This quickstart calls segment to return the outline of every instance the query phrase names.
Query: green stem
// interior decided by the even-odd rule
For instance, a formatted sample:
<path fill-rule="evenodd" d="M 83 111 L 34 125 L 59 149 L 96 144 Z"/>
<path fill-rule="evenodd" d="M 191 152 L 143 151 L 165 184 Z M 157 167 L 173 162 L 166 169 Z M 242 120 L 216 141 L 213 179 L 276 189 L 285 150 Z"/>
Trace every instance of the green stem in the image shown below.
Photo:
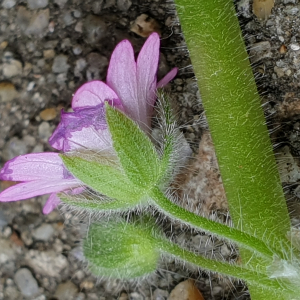
<path fill-rule="evenodd" d="M 257 272 L 252 271 L 240 266 L 214 260 L 201 256 L 199 256 L 191 252 L 184 249 L 177 245 L 165 240 L 161 240 L 159 243 L 161 251 L 165 252 L 174 256 L 184 261 L 198 266 L 202 269 L 205 269 L 209 271 L 220 273 L 224 275 L 232 277 L 236 279 L 240 279 L 253 284 L 261 288 L 266 289 L 273 292 L 275 296 L 272 300 L 279 299 L 284 299 L 280 297 L 287 294 L 287 288 L 277 281 L 269 278 L 265 275 Z"/>
<path fill-rule="evenodd" d="M 212 137 L 229 206 L 229 210 L 235 227 L 266 242 L 285 254 L 289 261 L 292 256 L 291 245 L 287 241 L 286 236 L 291 226 L 285 199 L 280 180 L 259 96 L 235 11 L 233 0 L 174 0 L 178 6 L 178 12 L 194 69 Z M 272 299 L 266 290 L 258 289 L 254 284 L 249 286 L 252 299 L 259 300 Z M 242 260 L 249 261 L 254 254 L 242 248 L 240 252 Z M 253 268 L 260 264 L 255 259 L 250 261 Z"/>
<path fill-rule="evenodd" d="M 229 240 L 247 249 L 251 250 L 255 253 L 260 255 L 272 262 L 274 254 L 283 259 L 283 255 L 281 252 L 277 252 L 273 249 L 271 249 L 262 241 L 246 233 L 236 229 L 200 216 L 188 211 L 172 202 L 162 193 L 158 187 L 152 189 L 150 196 L 154 200 L 154 205 L 165 214 L 170 216 L 172 218 L 189 225 L 195 228 L 206 231 L 212 234 Z"/>
<path fill-rule="evenodd" d="M 281 184 L 259 96 L 235 11 L 233 0 L 212 0 L 208 1 L 190 0 L 175 0 L 179 6 L 178 12 L 192 61 L 205 111 L 215 148 L 232 219 L 235 227 L 257 237 L 262 240 L 267 240 L 269 244 L 281 249 L 287 253 L 290 247 L 284 241 L 291 225 Z"/>

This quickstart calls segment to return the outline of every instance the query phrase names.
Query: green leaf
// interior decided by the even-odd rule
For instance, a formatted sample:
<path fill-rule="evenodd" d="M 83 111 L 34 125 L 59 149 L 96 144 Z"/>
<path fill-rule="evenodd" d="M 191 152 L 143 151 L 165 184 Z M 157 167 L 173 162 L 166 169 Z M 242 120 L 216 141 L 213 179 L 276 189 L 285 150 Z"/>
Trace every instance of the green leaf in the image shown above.
<path fill-rule="evenodd" d="M 109 165 L 103 165 L 96 162 L 89 161 L 79 157 L 72 156 L 60 155 L 64 163 L 67 168 L 74 176 L 80 180 L 86 185 L 96 191 L 106 196 L 127 203 L 130 198 L 130 203 L 135 201 L 137 205 L 144 198 L 144 191 L 132 183 L 122 171 Z"/>
<path fill-rule="evenodd" d="M 138 202 L 136 199 L 128 198 L 122 201 L 114 200 L 101 199 L 101 197 L 90 195 L 85 194 L 75 195 L 71 195 L 62 193 L 58 195 L 61 201 L 67 204 L 71 205 L 76 208 L 82 208 L 91 212 L 107 212 L 111 213 L 111 211 L 118 212 L 123 212 L 134 208 L 137 206 Z"/>
<path fill-rule="evenodd" d="M 122 220 L 109 219 L 111 220 L 108 222 L 96 223 L 92 224 L 86 237 L 83 244 L 84 256 L 88 260 L 90 270 L 97 276 L 103 276 L 111 278 L 117 278 L 127 280 L 146 275 L 155 271 L 160 257 L 159 248 L 156 240 L 153 234 L 153 230 L 157 227 L 154 222 L 147 222 L 130 224 Z"/>
<path fill-rule="evenodd" d="M 147 188 L 155 184 L 160 176 L 159 158 L 152 142 L 143 131 L 139 128 L 135 122 L 120 112 L 116 110 L 107 104 L 106 105 L 106 115 L 107 121 L 112 138 L 114 148 L 120 160 L 122 166 L 127 176 L 133 183 L 142 188 Z"/>

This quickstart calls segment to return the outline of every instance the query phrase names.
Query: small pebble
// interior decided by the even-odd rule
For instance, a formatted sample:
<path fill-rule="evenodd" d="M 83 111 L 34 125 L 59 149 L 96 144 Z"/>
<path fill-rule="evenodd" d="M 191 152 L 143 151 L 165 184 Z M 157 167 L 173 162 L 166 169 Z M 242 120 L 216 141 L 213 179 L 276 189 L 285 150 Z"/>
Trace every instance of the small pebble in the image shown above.
<path fill-rule="evenodd" d="M 7 102 L 11 101 L 17 97 L 18 97 L 18 92 L 17 92 L 15 87 L 12 83 L 3 81 L 4 82 L 0 82 L 0 103 Z"/>
<path fill-rule="evenodd" d="M 132 292 L 134 293 L 130 293 L 129 297 L 130 299 L 131 300 L 144 300 L 143 296 L 140 294 L 136 292 Z"/>
<path fill-rule="evenodd" d="M 52 67 L 52 72 L 55 73 L 62 73 L 67 72 L 70 67 L 70 65 L 66 62 L 68 61 L 68 57 L 65 55 L 59 55 L 55 57 Z"/>
<path fill-rule="evenodd" d="M 54 296 L 57 300 L 67 300 L 74 299 L 74 298 L 78 292 L 78 290 L 76 286 L 70 281 L 67 281 L 67 282 L 59 284 Z"/>
<path fill-rule="evenodd" d="M 41 112 L 40 112 L 39 116 L 40 116 L 42 120 L 47 121 L 53 120 L 57 115 L 57 112 L 55 108 L 48 108 L 46 109 Z"/>
<path fill-rule="evenodd" d="M 42 224 L 42 225 L 34 230 L 32 235 L 36 240 L 47 241 L 51 239 L 54 233 L 55 232 L 53 227 L 49 224 Z"/>
<path fill-rule="evenodd" d="M 131 6 L 132 5 L 132 1 L 130 0 L 117 0 L 117 7 L 120 11 L 127 12 Z"/>
<path fill-rule="evenodd" d="M 80 55 L 82 53 L 82 49 L 80 45 L 75 45 L 77 46 L 74 46 L 72 50 L 75 55 Z"/>
<path fill-rule="evenodd" d="M 146 14 L 141 14 L 141 15 L 136 18 L 136 19 L 132 24 L 130 30 L 135 33 L 143 37 L 148 37 L 151 33 L 156 32 L 160 35 L 161 35 L 161 32 L 159 24 L 156 20 Z"/>
<path fill-rule="evenodd" d="M 25 31 L 25 34 L 29 36 L 32 35 L 38 36 L 45 32 L 45 29 L 48 27 L 50 14 L 49 9 L 45 9 L 33 14 L 34 15 L 30 18 L 30 22 L 28 26 Z"/>
<path fill-rule="evenodd" d="M 290 47 L 293 51 L 298 51 L 300 48 L 299 44 L 291 44 Z"/>
<path fill-rule="evenodd" d="M 43 53 L 43 57 L 46 59 L 53 59 L 55 56 L 55 51 L 52 49 L 47 49 L 49 50 L 44 50 Z"/>
<path fill-rule="evenodd" d="M 153 293 L 153 299 L 156 300 L 166 300 L 168 298 L 169 294 L 169 292 L 168 291 L 157 288 Z"/>
<path fill-rule="evenodd" d="M 19 155 L 22 155 L 27 153 L 28 151 L 27 145 L 21 140 L 16 137 L 13 137 L 6 143 L 2 152 L 2 158 L 6 161 L 10 160 Z"/>
<path fill-rule="evenodd" d="M 48 122 L 43 122 L 39 125 L 38 129 L 38 133 L 40 138 L 46 141 L 48 140 L 52 133 L 51 132 L 50 126 Z"/>
<path fill-rule="evenodd" d="M 85 33 L 86 39 L 89 44 L 95 44 L 101 41 L 107 34 L 107 26 L 105 22 L 101 17 L 94 15 L 89 15 L 85 20 L 83 25 L 83 29 Z"/>
<path fill-rule="evenodd" d="M 69 0 L 56 0 L 53 2 L 60 6 L 60 8 L 63 8 L 67 2 Z"/>
<path fill-rule="evenodd" d="M 67 258 L 63 255 L 50 250 L 50 251 L 29 250 L 25 255 L 25 260 L 29 267 L 33 269 L 35 273 L 59 279 L 64 272 L 68 272 L 68 266 L 69 264 Z"/>
<path fill-rule="evenodd" d="M 4 41 L 0 43 L 0 49 L 2 50 L 6 48 L 8 44 L 8 42 L 6 41 Z"/>
<path fill-rule="evenodd" d="M 76 18 L 80 18 L 82 15 L 81 11 L 77 10 L 74 10 L 73 12 L 73 16 Z"/>
<path fill-rule="evenodd" d="M 35 278 L 33 277 L 31 272 L 26 268 L 20 268 L 16 273 L 14 277 L 14 280 L 19 289 L 23 295 L 23 296 L 27 297 L 31 297 L 36 296 L 39 292 L 39 290 L 37 282 Z"/>
<path fill-rule="evenodd" d="M 250 50 L 250 59 L 252 63 L 259 61 L 264 58 L 268 58 L 272 57 L 271 46 L 270 42 L 268 41 L 263 41 L 261 42 L 260 42 L 253 44 Z"/>
<path fill-rule="evenodd" d="M 33 10 L 37 9 L 44 8 L 48 5 L 48 0 L 27 0 L 28 6 L 29 8 Z"/>
<path fill-rule="evenodd" d="M 22 63 L 14 58 L 14 53 L 8 51 L 6 52 L 5 52 L 2 59 L 3 61 L 3 74 L 6 78 L 10 78 L 22 74 L 22 70 L 23 68 Z"/>
<path fill-rule="evenodd" d="M 168 299 L 169 300 L 204 300 L 204 299 L 202 295 L 195 285 L 193 280 L 188 279 L 188 280 L 182 282 L 177 285 L 172 291 Z"/>
<path fill-rule="evenodd" d="M 69 26 L 73 24 L 74 22 L 75 24 L 75 21 L 72 16 L 71 13 L 72 12 L 67 12 L 63 17 L 63 19 L 65 26 Z"/>
<path fill-rule="evenodd" d="M 82 283 L 81 281 L 80 288 L 83 289 L 87 289 L 85 290 L 89 289 L 92 289 L 94 287 L 94 283 L 91 281 L 83 281 Z"/>
<path fill-rule="evenodd" d="M 4 0 L 2 4 L 2 7 L 6 9 L 10 9 L 16 5 L 16 0 Z"/>

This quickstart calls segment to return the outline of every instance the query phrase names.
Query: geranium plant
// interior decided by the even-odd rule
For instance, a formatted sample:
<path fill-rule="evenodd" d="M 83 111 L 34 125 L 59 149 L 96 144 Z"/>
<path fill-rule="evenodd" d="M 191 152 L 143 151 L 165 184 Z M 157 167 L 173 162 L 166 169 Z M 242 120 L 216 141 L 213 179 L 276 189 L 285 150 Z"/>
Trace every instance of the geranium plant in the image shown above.
<path fill-rule="evenodd" d="M 145 276 L 155 271 L 162 257 L 171 256 L 209 271 L 217 272 L 245 281 L 248 285 L 252 299 L 297 299 L 299 292 L 299 252 L 296 239 L 297 232 L 292 230 L 269 137 L 254 80 L 232 2 L 227 0 L 205 1 L 177 0 L 178 10 L 189 49 L 215 147 L 233 222 L 232 227 L 201 217 L 180 207 L 172 196 L 170 186 L 179 169 L 184 165 L 186 156 L 190 154 L 190 150 L 176 124 L 168 98 L 161 88 L 176 76 L 177 68 L 173 69 L 158 84 L 156 78 L 159 54 L 159 37 L 155 32 L 147 39 L 136 61 L 131 44 L 127 41 L 122 41 L 113 52 L 108 70 L 106 83 L 97 81 L 87 83 L 77 90 L 72 101 L 73 112 L 62 112 L 61 122 L 49 140 L 50 144 L 62 153 L 45 153 L 22 155 L 6 163 L 0 173 L 1 179 L 22 182 L 0 193 L 0 201 L 14 201 L 45 194 L 51 194 L 44 208 L 44 213 L 50 213 L 60 202 L 77 210 L 104 216 L 114 214 L 114 218 L 102 220 L 92 224 L 83 243 L 83 253 L 94 275 L 126 279 L 132 279 Z M 241 260 L 233 264 L 197 255 L 167 239 L 153 217 L 158 215 L 197 230 L 202 230 L 236 245 L 239 249 Z M 151 118 L 155 109 L 160 134 L 159 141 L 154 141 L 151 135 Z M 138 213 L 128 221 L 124 222 L 123 215 L 130 212 Z"/>

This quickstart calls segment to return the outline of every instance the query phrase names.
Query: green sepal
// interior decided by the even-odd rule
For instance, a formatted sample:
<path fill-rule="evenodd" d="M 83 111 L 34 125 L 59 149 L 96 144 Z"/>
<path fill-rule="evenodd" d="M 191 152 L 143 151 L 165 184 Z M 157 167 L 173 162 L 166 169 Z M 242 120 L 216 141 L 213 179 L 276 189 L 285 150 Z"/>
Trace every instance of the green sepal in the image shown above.
<path fill-rule="evenodd" d="M 155 148 L 148 136 L 141 130 L 135 122 L 119 111 L 113 108 L 106 103 L 106 118 L 113 141 L 113 145 L 125 173 L 132 182 L 141 188 L 148 188 L 155 185 L 160 176 L 160 169 L 159 158 Z"/>
<path fill-rule="evenodd" d="M 153 233 L 157 227 L 153 221 L 128 223 L 123 220 L 110 219 L 109 222 L 95 223 L 90 226 L 88 234 L 83 243 L 83 249 L 84 255 L 88 262 L 90 270 L 94 275 L 127 280 L 147 275 L 155 271 L 160 257 L 158 241 Z"/>
<path fill-rule="evenodd" d="M 72 206 L 74 208 L 78 208 L 87 210 L 91 212 L 99 212 L 104 213 L 106 212 L 111 213 L 112 211 L 117 212 L 122 212 L 130 210 L 137 208 L 137 205 L 144 203 L 147 198 L 142 199 L 138 202 L 136 199 L 128 198 L 127 201 L 110 200 L 104 199 L 102 197 L 85 194 L 77 195 L 71 195 L 62 193 L 57 195 L 62 202 Z"/>
<path fill-rule="evenodd" d="M 86 160 L 80 157 L 72 156 L 60 155 L 64 163 L 67 168 L 74 176 L 80 180 L 86 185 L 96 191 L 110 198 L 125 202 L 126 203 L 129 201 L 139 203 L 141 199 L 145 198 L 144 191 L 140 188 L 133 184 L 121 170 L 112 166 L 100 164 L 96 162 Z"/>
<path fill-rule="evenodd" d="M 162 89 L 158 89 L 157 93 L 158 101 L 157 107 L 158 121 L 160 128 L 162 136 L 162 141 L 160 149 L 161 156 L 160 157 L 160 175 L 159 182 L 165 185 L 169 184 L 172 178 L 172 172 L 174 172 L 174 157 L 176 162 L 175 152 L 175 148 L 176 140 L 179 132 L 176 121 L 173 114 L 170 103 L 168 95 Z"/>

